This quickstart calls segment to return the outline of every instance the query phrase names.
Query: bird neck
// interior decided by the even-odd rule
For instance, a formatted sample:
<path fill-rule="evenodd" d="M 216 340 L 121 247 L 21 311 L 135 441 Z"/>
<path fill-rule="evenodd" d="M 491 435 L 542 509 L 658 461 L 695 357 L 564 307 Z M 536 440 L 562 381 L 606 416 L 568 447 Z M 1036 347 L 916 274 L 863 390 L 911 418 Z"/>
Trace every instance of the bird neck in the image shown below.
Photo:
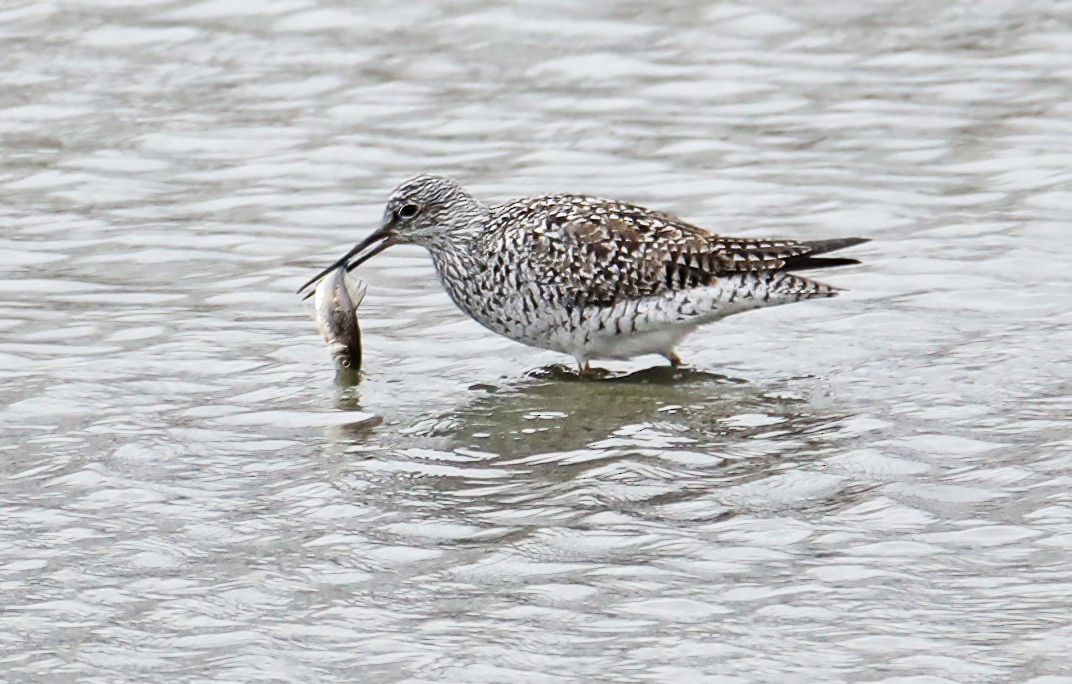
<path fill-rule="evenodd" d="M 433 239 L 429 240 L 425 245 L 429 252 L 440 280 L 455 301 L 459 301 L 457 295 L 487 273 L 489 258 L 489 241 L 488 226 L 491 215 L 491 209 L 475 200 L 463 208 L 455 208 L 450 219 L 450 226 L 442 226 Z"/>
<path fill-rule="evenodd" d="M 425 245 L 432 254 L 458 252 L 471 253 L 475 245 L 482 237 L 490 217 L 490 208 L 469 195 L 465 195 L 445 208 L 436 230 L 425 238 Z"/>

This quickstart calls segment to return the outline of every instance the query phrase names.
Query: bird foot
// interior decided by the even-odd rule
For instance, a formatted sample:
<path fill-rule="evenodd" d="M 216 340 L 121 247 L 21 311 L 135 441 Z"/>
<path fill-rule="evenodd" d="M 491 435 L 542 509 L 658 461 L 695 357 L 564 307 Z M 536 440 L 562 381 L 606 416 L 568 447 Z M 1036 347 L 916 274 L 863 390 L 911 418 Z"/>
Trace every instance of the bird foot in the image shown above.
<path fill-rule="evenodd" d="M 607 374 L 607 370 L 600 368 L 593 368 L 588 360 L 582 365 L 578 365 L 578 378 L 585 380 L 590 380 L 602 378 Z"/>

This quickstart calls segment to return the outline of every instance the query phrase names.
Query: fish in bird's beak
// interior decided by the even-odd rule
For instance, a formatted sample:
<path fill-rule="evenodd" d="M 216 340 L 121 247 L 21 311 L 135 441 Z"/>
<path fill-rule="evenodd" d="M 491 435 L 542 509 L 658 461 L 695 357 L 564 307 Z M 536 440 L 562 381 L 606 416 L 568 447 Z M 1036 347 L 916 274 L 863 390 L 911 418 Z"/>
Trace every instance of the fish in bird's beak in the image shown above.
<path fill-rule="evenodd" d="M 386 249 L 395 243 L 395 234 L 389 225 L 384 225 L 355 247 L 339 260 L 316 275 L 297 290 L 299 294 L 336 269 L 344 269 L 348 272 L 354 269 L 372 257 Z M 316 291 L 311 291 L 302 299 L 308 299 Z"/>
<path fill-rule="evenodd" d="M 343 267 L 332 270 L 322 277 L 314 292 L 315 319 L 319 329 L 336 363 L 339 378 L 360 371 L 362 360 L 361 335 L 357 311 L 366 293 L 366 285 L 359 280 L 349 276 Z"/>

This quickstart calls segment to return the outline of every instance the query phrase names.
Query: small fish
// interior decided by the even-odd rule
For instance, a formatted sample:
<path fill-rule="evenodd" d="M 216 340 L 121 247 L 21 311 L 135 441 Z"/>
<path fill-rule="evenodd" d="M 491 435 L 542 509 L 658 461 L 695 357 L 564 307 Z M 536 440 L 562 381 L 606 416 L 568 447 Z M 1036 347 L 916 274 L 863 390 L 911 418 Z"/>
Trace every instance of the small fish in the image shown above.
<path fill-rule="evenodd" d="M 315 289 L 315 321 L 335 361 L 339 379 L 346 374 L 359 372 L 362 364 L 362 354 L 361 335 L 357 311 L 366 293 L 366 285 L 361 281 L 348 275 L 344 268 L 338 268 L 325 275 Z"/>

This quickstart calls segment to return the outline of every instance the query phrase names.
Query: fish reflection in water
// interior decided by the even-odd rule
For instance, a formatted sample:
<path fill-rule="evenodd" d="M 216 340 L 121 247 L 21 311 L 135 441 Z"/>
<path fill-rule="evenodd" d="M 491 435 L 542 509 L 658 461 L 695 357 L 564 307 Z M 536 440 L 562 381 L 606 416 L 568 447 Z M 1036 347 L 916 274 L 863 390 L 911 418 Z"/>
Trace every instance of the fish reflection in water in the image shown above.
<path fill-rule="evenodd" d="M 359 380 L 362 361 L 361 333 L 357 311 L 366 293 L 366 285 L 361 281 L 350 276 L 342 267 L 327 274 L 316 287 L 314 301 L 314 316 L 319 329 L 335 362 L 337 372 L 335 381 L 341 384 L 353 384 Z"/>

